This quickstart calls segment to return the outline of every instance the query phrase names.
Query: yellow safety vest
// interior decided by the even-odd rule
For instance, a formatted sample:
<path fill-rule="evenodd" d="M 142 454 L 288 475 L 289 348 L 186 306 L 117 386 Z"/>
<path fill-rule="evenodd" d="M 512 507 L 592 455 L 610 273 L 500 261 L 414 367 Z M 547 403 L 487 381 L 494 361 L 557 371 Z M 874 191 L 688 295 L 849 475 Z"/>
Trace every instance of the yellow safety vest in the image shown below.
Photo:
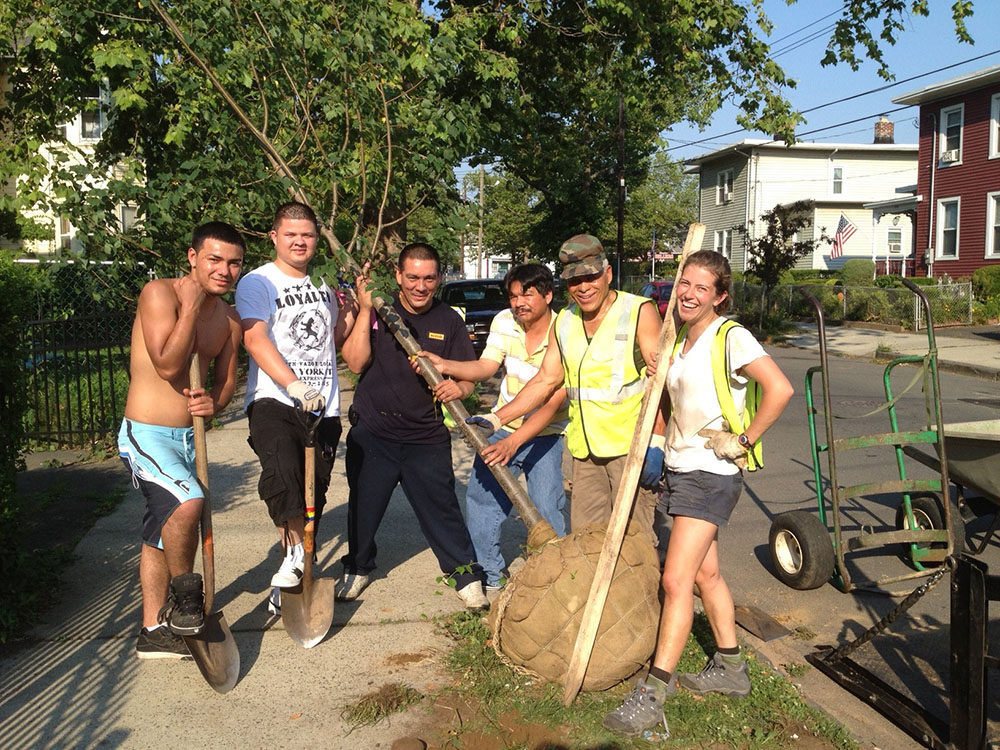
<path fill-rule="evenodd" d="M 564 370 L 564 379 L 569 407 L 569 421 L 566 431 L 566 446 L 575 458 L 584 459 L 588 457 L 611 458 L 627 454 L 630 448 L 646 384 L 645 367 L 640 371 L 636 368 L 634 354 L 635 336 L 640 306 L 649 299 L 618 291 L 616 298 L 592 339 L 588 342 L 581 313 L 576 303 L 560 311 L 556 323 L 556 332 Z"/>
<path fill-rule="evenodd" d="M 711 361 L 714 385 L 723 416 L 729 426 L 732 433 L 738 435 L 744 432 L 753 420 L 762 396 L 762 391 L 758 382 L 750 378 L 747 384 L 745 403 L 742 416 L 738 414 L 731 388 L 727 341 L 729 331 L 741 325 L 735 321 L 726 319 L 717 329 L 711 350 Z M 763 468 L 761 439 L 758 439 L 747 453 L 747 470 L 754 471 Z M 679 332 L 671 357 L 676 357 L 686 337 L 688 329 L 685 323 Z"/>

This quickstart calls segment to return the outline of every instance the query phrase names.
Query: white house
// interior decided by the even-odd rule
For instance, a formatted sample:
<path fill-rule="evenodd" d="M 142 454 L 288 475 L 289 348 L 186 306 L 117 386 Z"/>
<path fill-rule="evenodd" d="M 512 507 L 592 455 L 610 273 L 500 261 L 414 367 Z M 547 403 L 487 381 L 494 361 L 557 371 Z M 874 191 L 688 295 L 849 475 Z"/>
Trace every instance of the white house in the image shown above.
<path fill-rule="evenodd" d="M 70 121 L 60 126 L 62 140 L 43 143 L 39 151 L 52 168 L 57 164 L 66 167 L 88 163 L 92 158 L 95 147 L 102 137 L 107 124 L 109 101 L 105 90 L 95 86 L 94 91 L 81 102 L 81 111 Z M 52 226 L 53 234 L 52 240 L 24 240 L 14 245 L 8 242 L 4 243 L 6 249 L 17 249 L 27 254 L 42 255 L 54 255 L 63 251 L 80 249 L 86 237 L 78 236 L 77 230 L 67 217 L 45 207 L 23 210 L 24 217 L 38 224 Z M 123 231 L 128 229 L 136 222 L 136 207 L 120 204 L 117 208 L 117 215 Z M 104 187 L 110 175 L 91 179 L 86 186 L 87 189 Z M 43 183 L 43 192 L 51 193 L 51 186 Z M 5 188 L 9 191 L 17 190 L 17 185 L 9 185 Z"/>
<path fill-rule="evenodd" d="M 831 244 L 824 244 L 799 261 L 798 268 L 835 269 L 851 258 L 910 258 L 913 253 L 913 198 L 917 177 L 917 145 L 892 143 L 892 123 L 884 119 L 876 124 L 876 142 L 871 144 L 797 143 L 790 146 L 774 140 L 748 139 L 718 149 L 686 162 L 687 172 L 699 174 L 699 220 L 707 226 L 702 249 L 714 249 L 728 256 L 735 270 L 746 270 L 745 235 L 758 236 L 762 231 L 761 214 L 774 207 L 805 200 L 811 203 L 811 236 L 802 239 L 816 238 L 824 231 L 832 239 L 842 215 L 857 228 L 844 245 L 841 257 L 831 257 Z"/>

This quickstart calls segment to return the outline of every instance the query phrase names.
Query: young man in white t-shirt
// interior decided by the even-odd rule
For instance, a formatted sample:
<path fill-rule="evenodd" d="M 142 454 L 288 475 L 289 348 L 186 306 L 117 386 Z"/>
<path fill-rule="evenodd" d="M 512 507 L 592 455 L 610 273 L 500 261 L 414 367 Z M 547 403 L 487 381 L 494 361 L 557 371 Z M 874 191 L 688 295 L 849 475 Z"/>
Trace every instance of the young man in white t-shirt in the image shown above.
<path fill-rule="evenodd" d="M 236 307 L 241 316 L 245 347 L 252 356 L 244 405 L 249 418 L 251 446 L 260 460 L 262 471 L 258 487 L 282 543 L 283 559 L 270 584 L 277 589 L 296 587 L 303 575 L 304 492 L 304 452 L 307 436 L 307 421 L 322 415 L 316 434 L 316 524 L 320 521 L 336 449 L 342 432 L 336 354 L 354 324 L 355 312 L 353 302 L 339 306 L 337 296 L 324 282 L 317 288 L 308 275 L 308 266 L 317 251 L 318 224 L 314 211 L 303 203 L 289 202 L 277 208 L 270 236 L 275 248 L 275 260 L 245 275 L 236 290 Z M 273 591 L 272 604 L 278 599 Z"/>

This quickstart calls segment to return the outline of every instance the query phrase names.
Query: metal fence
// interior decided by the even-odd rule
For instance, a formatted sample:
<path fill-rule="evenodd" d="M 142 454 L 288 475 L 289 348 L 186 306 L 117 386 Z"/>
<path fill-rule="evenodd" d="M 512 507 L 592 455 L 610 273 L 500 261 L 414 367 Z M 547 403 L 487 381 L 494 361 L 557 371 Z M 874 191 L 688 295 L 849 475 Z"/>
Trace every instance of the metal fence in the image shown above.
<path fill-rule="evenodd" d="M 129 338 L 132 316 L 127 313 L 111 313 L 103 315 L 78 316 L 68 319 L 42 319 L 29 322 L 25 330 L 27 357 L 25 364 L 28 384 L 27 437 L 39 445 L 49 447 L 67 447 L 94 446 L 114 433 L 123 415 L 129 380 Z"/>
<path fill-rule="evenodd" d="M 25 425 L 26 436 L 35 448 L 93 447 L 106 441 L 114 435 L 122 418 L 129 384 L 130 334 L 136 296 L 149 275 L 143 270 L 108 264 L 38 264 L 38 272 L 44 281 L 38 296 L 36 318 L 27 322 L 22 331 L 22 347 L 27 383 Z"/>
<path fill-rule="evenodd" d="M 827 321 L 858 321 L 900 326 L 912 330 L 919 330 L 926 326 L 923 307 L 916 295 L 904 288 L 889 288 L 844 286 L 839 284 L 798 286 L 794 285 L 783 285 L 767 291 L 760 285 L 734 284 L 734 309 L 751 318 L 771 314 L 778 314 L 791 319 L 812 319 L 815 310 L 802 292 L 814 295 L 820 302 Z M 964 282 L 920 287 L 929 297 L 934 325 L 972 323 L 972 282 Z"/>

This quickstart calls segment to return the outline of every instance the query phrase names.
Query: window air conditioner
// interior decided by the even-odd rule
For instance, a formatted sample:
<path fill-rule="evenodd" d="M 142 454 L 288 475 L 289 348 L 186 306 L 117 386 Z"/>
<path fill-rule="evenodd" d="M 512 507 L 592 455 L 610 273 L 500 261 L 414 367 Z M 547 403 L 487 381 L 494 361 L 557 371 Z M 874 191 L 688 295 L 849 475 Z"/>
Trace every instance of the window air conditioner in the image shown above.
<path fill-rule="evenodd" d="M 960 151 L 957 149 L 950 150 L 946 150 L 941 153 L 940 161 L 943 163 L 953 163 L 959 161 L 960 155 Z"/>

